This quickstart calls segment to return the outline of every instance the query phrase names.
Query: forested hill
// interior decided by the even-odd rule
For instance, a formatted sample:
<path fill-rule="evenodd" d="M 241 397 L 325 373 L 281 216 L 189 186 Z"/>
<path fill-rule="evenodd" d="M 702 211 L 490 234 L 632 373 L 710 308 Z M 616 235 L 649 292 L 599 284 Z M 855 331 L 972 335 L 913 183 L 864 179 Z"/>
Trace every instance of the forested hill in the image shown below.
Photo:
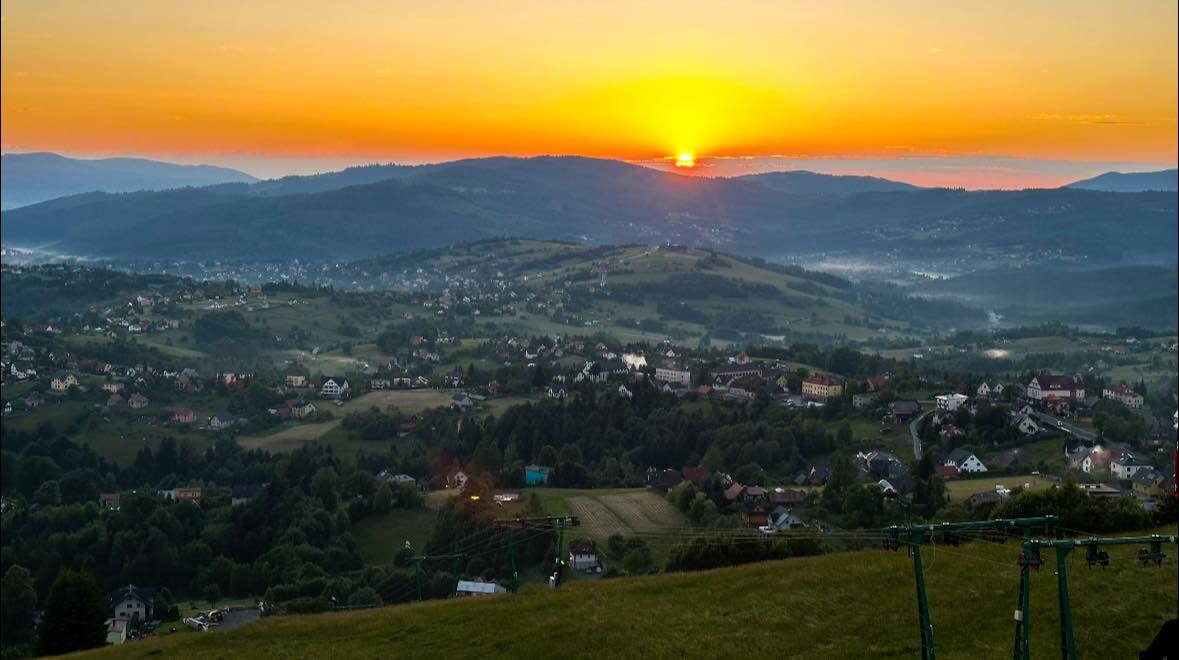
<path fill-rule="evenodd" d="M 676 243 L 714 246 L 738 254 L 773 257 L 788 253 L 828 250 L 850 255 L 887 253 L 915 257 L 1016 253 L 1028 259 L 1083 259 L 1089 262 L 1174 262 L 1176 194 L 1172 192 L 1121 194 L 1069 189 L 1012 191 L 904 190 L 850 194 L 797 194 L 781 191 L 778 178 L 718 179 L 682 176 L 615 161 L 568 157 L 494 158 L 419 167 L 383 166 L 255 184 L 115 195 L 95 194 L 64 198 L 2 214 L 5 243 L 99 257 L 270 258 L 360 258 L 414 247 L 439 247 L 463 240 L 505 236 L 599 243 Z"/>

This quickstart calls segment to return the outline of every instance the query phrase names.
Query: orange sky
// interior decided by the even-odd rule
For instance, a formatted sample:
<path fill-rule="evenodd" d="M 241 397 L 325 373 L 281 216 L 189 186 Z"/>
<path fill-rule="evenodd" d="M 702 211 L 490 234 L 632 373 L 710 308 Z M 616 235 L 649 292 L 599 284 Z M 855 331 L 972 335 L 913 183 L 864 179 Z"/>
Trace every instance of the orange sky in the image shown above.
<path fill-rule="evenodd" d="M 85 155 L 128 154 L 198 158 L 231 154 L 416 160 L 495 154 L 569 153 L 638 160 L 688 152 L 702 156 L 798 156 L 887 159 L 902 156 L 990 157 L 1173 164 L 1177 147 L 1177 3 L 1166 0 L 991 2 L 612 2 L 480 2 L 472 0 L 325 2 L 4 1 L 2 12 L 2 149 L 48 150 Z"/>

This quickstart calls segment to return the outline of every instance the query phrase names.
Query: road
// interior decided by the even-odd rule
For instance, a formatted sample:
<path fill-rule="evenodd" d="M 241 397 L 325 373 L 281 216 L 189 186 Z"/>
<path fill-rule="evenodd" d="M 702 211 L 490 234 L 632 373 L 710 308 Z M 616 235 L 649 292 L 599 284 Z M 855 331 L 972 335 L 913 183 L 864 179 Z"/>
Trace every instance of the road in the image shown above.
<path fill-rule="evenodd" d="M 1082 440 L 1089 442 L 1096 442 L 1099 438 L 1098 434 L 1055 417 L 1046 413 L 1034 413 L 1034 417 L 1043 424 L 1051 428 L 1062 430 Z"/>
<path fill-rule="evenodd" d="M 910 423 L 909 428 L 911 434 L 915 459 L 919 461 L 923 457 L 922 444 L 920 437 L 919 430 L 921 424 L 933 411 L 929 411 L 916 418 Z"/>

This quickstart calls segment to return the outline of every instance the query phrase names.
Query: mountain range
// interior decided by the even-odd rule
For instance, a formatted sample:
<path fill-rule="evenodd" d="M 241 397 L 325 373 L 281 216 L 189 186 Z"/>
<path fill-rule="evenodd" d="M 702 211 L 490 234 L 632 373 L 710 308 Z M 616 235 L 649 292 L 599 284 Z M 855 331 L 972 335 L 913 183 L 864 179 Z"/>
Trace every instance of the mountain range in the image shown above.
<path fill-rule="evenodd" d="M 614 244 L 667 242 L 710 246 L 742 254 L 777 259 L 800 254 L 830 254 L 863 259 L 949 260 L 982 259 L 1045 263 L 1060 260 L 1092 264 L 1175 263 L 1177 197 L 1174 192 L 1114 193 L 1075 189 L 988 191 L 921 189 L 872 177 L 835 177 L 810 173 L 775 173 L 727 179 L 685 176 L 616 161 L 575 157 L 495 158 L 418 166 L 377 165 L 318 175 L 134 193 L 82 193 L 4 212 L 1 220 L 6 244 L 88 256 L 116 258 L 361 258 L 410 248 L 443 246 L 462 241 L 508 236 Z"/>
<path fill-rule="evenodd" d="M 1075 182 L 1067 186 L 1071 188 L 1115 192 L 1179 191 L 1179 169 L 1169 169 L 1152 172 L 1140 172 L 1130 173 L 1108 172 L 1095 177 Z"/>
<path fill-rule="evenodd" d="M 182 165 L 138 158 L 75 159 L 51 153 L 20 153 L 0 155 L 0 166 L 3 175 L 0 181 L 0 203 L 5 210 L 70 195 L 95 191 L 118 193 L 208 185 L 231 182 L 252 182 L 258 179 L 240 171 L 208 165 Z"/>

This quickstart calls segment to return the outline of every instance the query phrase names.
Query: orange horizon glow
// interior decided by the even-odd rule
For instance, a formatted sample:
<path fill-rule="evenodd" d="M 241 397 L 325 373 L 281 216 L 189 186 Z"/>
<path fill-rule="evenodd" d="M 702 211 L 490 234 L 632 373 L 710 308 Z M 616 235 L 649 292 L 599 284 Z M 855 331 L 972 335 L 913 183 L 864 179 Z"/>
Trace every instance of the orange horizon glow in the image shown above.
<path fill-rule="evenodd" d="M 739 2 L 720 10 L 707 3 L 657 1 L 636 7 L 612 0 L 592 5 L 560 5 L 538 0 L 485 3 L 213 1 L 198 9 L 132 0 L 53 3 L 6 0 L 2 10 L 2 149 L 42 150 L 84 155 L 260 155 L 285 157 L 445 159 L 464 156 L 568 154 L 636 160 L 667 159 L 678 171 L 704 173 L 705 158 L 787 155 L 889 159 L 917 155 L 1174 163 L 1177 146 L 1177 3 L 1146 0 L 1100 3 L 998 1 L 979 6 L 917 1 L 901 3 Z"/>

